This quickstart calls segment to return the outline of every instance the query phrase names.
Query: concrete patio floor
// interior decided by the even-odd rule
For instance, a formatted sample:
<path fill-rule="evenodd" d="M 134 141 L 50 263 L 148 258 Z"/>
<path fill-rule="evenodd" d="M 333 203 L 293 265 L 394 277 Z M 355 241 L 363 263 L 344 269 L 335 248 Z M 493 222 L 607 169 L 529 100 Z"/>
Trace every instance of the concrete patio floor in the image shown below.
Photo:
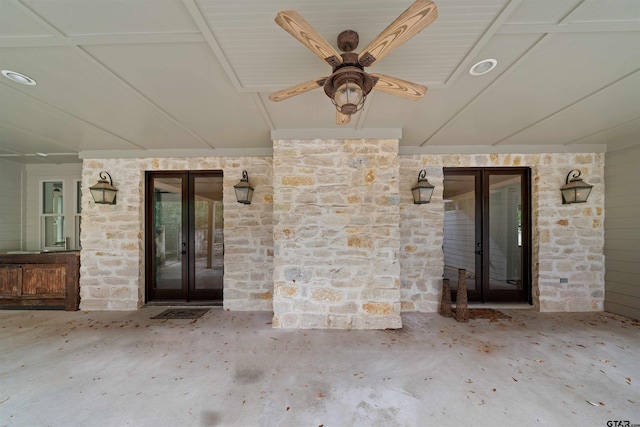
<path fill-rule="evenodd" d="M 630 319 L 606 313 L 538 313 L 528 310 L 501 310 L 512 318 L 495 321 L 480 319 L 464 324 L 435 314 L 403 313 L 404 328 L 398 331 L 272 330 L 270 312 L 229 312 L 214 307 L 198 320 L 151 320 L 167 307 L 149 307 L 133 312 L 0 311 L 0 425 L 21 426 L 463 426 L 605 426 L 609 420 L 625 420 L 640 425 L 640 324 Z"/>

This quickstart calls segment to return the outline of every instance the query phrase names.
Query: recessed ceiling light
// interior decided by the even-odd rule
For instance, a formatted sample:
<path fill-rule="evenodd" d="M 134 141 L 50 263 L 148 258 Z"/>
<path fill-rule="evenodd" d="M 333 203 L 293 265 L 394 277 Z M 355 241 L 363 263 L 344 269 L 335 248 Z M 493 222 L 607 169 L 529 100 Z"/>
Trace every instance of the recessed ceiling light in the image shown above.
<path fill-rule="evenodd" d="M 489 72 L 495 68 L 497 64 L 497 60 L 493 59 L 487 59 L 480 61 L 472 66 L 468 72 L 472 75 L 477 76 L 485 74 Z"/>
<path fill-rule="evenodd" d="M 30 77 L 20 73 L 14 71 L 8 70 L 2 70 L 1 73 L 7 78 L 15 82 L 26 85 L 34 86 L 37 84 L 35 80 Z"/>

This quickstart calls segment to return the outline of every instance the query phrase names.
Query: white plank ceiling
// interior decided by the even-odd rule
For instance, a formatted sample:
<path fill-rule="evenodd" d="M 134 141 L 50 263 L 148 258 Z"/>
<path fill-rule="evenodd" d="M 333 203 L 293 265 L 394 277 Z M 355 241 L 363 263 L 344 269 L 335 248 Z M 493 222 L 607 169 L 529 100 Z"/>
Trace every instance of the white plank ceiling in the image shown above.
<path fill-rule="evenodd" d="M 401 153 L 578 151 L 619 149 L 640 142 L 640 0 L 437 0 L 439 19 L 367 71 L 382 73 L 429 86 L 428 94 L 417 103 L 374 91 L 348 125 L 336 126 L 334 108 L 321 88 L 274 104 L 267 96 L 271 92 L 332 73 L 330 67 L 273 22 L 278 10 L 295 9 L 334 46 L 337 35 L 348 28 L 359 32 L 361 50 L 412 2 L 405 0 L 0 0 L 0 68 L 20 72 L 38 81 L 36 86 L 23 86 L 0 76 L 0 158 L 29 163 L 78 161 L 78 156 L 227 155 L 264 155 L 270 152 L 273 138 L 284 134 L 312 138 L 401 133 Z M 484 76 L 470 76 L 469 67 L 485 57 L 498 60 L 496 69 Z M 36 152 L 49 154 L 44 161 Z"/>

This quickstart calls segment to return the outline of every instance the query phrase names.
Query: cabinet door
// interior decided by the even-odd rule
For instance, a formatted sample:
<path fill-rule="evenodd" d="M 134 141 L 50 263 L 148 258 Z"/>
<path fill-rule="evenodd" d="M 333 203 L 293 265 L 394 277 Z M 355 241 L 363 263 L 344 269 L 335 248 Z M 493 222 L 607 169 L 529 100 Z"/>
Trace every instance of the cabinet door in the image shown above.
<path fill-rule="evenodd" d="M 30 265 L 22 265 L 22 295 L 65 295 L 66 265 L 38 264 L 32 264 Z"/>
<path fill-rule="evenodd" d="M 7 265 L 0 265 L 0 295 L 11 295 L 13 296 L 18 295 L 18 292 L 21 275 L 21 270 L 20 265 L 13 265 L 9 264 Z"/>

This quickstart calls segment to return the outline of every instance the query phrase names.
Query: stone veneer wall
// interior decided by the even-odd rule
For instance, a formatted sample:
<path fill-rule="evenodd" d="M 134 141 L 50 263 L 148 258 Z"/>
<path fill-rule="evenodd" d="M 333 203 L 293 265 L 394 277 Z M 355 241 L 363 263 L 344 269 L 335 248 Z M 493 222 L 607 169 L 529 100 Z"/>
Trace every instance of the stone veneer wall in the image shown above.
<path fill-rule="evenodd" d="M 398 140 L 274 140 L 274 313 L 273 326 L 283 328 L 327 328 L 380 329 L 401 327 L 400 310 L 400 266 L 398 261 L 400 242 Z"/>
<path fill-rule="evenodd" d="M 101 310 L 136 309 L 144 302 L 144 170 L 224 170 L 225 272 L 225 307 L 234 310 L 280 310 L 282 305 L 315 315 L 320 311 L 320 324 L 329 320 L 328 313 L 334 314 L 332 327 L 367 327 L 359 316 L 366 311 L 351 296 L 363 290 L 360 297 L 379 304 L 383 294 L 390 305 L 368 305 L 369 310 L 390 311 L 390 324 L 399 322 L 397 301 L 402 302 L 401 311 L 436 312 L 439 303 L 444 262 L 442 250 L 444 210 L 442 198 L 442 167 L 479 167 L 526 166 L 532 168 L 532 279 L 534 307 L 542 311 L 599 311 L 603 309 L 604 277 L 604 154 L 397 155 L 392 141 L 387 152 L 375 154 L 379 147 L 364 145 L 371 152 L 347 153 L 340 141 L 324 141 L 331 149 L 300 157 L 291 142 L 276 142 L 276 157 L 85 160 L 83 166 L 81 285 L 81 308 Z M 359 255 L 370 251 L 374 267 L 367 267 L 364 258 L 346 269 L 340 256 L 316 247 L 316 255 L 339 265 L 324 270 L 338 286 L 330 292 L 317 291 L 306 301 L 291 285 L 305 279 L 303 270 L 286 270 L 281 258 L 274 259 L 274 231 L 276 248 L 285 248 L 292 237 L 286 234 L 288 216 L 308 210 L 325 216 L 309 216 L 308 220 L 320 222 L 315 228 L 300 225 L 298 236 L 308 246 L 324 244 L 322 232 L 345 230 L 346 251 L 353 249 Z M 371 276 L 379 268 L 370 233 L 379 233 L 394 220 L 380 228 L 366 222 L 368 216 L 383 208 L 384 198 L 388 196 L 389 218 L 399 214 L 398 230 L 388 227 L 388 252 L 382 253 L 382 264 L 387 266 L 390 278 L 395 275 L 394 259 L 398 261 L 400 288 L 381 288 L 377 291 L 340 287 L 340 281 Z M 579 167 L 585 180 L 595 186 L 586 204 L 562 205 L 559 188 L 564 184 L 567 172 Z M 116 206 L 95 205 L 87 188 L 97 181 L 100 170 L 110 171 L 119 190 Z M 430 205 L 413 205 L 410 191 L 420 169 L 426 169 L 428 178 L 436 187 Z M 256 190 L 252 205 L 237 204 L 232 186 L 239 181 L 244 168 Z M 353 205 L 363 209 L 348 216 L 364 223 L 345 226 L 346 212 L 337 207 Z M 380 170 L 394 171 L 398 178 L 381 185 Z M 298 212 L 284 209 L 295 192 Z M 310 209 L 313 199 L 323 201 L 325 209 Z M 274 225 L 273 198 L 278 201 L 278 224 Z M 313 185 L 298 185 L 315 174 Z M 352 174 L 361 176 L 356 181 L 342 182 Z M 274 282 L 278 285 L 275 297 L 271 300 Z M 302 320 L 285 320 L 291 326 Z M 315 195 L 306 191 L 318 187 Z M 560 283 L 560 278 L 567 278 L 569 283 Z M 383 163 L 374 168 L 372 161 Z M 305 264 L 316 269 L 317 263 Z M 297 257 L 296 251 L 287 257 Z"/>
<path fill-rule="evenodd" d="M 81 301 L 80 308 L 84 310 L 135 310 L 145 302 L 144 243 L 144 219 L 145 171 L 174 170 L 223 170 L 224 245 L 224 307 L 233 310 L 271 310 L 272 304 L 273 229 L 272 220 L 272 159 L 268 157 L 253 157 L 231 158 L 206 157 L 200 158 L 91 159 L 83 161 L 82 186 L 81 272 L 80 277 Z M 97 182 L 99 173 L 104 170 L 110 173 L 118 190 L 117 205 L 95 205 L 88 189 Z M 250 182 L 255 189 L 251 205 L 237 204 L 233 187 L 242 178 L 242 170 L 248 170 Z"/>
<path fill-rule="evenodd" d="M 412 155 L 400 156 L 401 272 L 401 298 L 403 311 L 437 311 L 440 298 L 444 261 L 442 250 L 444 210 L 442 196 L 443 167 L 482 167 L 519 166 L 532 167 L 532 293 L 534 307 L 542 311 L 603 311 L 604 280 L 604 154 L 555 154 L 428 155 Z M 581 169 L 584 180 L 594 186 L 587 203 L 563 205 L 559 189 L 564 184 L 568 171 L 576 168 Z M 412 205 L 410 189 L 417 180 L 417 173 L 426 168 L 428 180 L 436 186 L 430 205 Z M 561 278 L 568 279 L 567 283 L 560 283 Z"/>

